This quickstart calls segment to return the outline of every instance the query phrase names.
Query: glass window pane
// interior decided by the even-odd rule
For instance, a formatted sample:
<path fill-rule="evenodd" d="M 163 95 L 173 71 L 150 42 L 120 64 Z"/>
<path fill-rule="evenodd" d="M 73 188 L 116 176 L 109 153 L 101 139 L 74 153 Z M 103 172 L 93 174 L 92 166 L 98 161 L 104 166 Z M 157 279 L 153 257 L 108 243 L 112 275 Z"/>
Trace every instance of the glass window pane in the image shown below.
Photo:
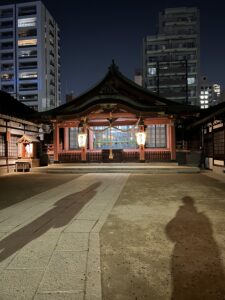
<path fill-rule="evenodd" d="M 78 129 L 77 127 L 75 128 L 69 128 L 69 149 L 79 149 L 78 140 Z"/>
<path fill-rule="evenodd" d="M 135 132 L 135 130 L 134 126 L 122 126 L 112 127 L 111 130 L 111 146 L 110 143 L 110 127 L 99 126 L 97 127 L 93 127 L 93 131 L 94 149 L 110 149 L 112 146 L 112 149 L 120 149 L 137 148 Z"/>

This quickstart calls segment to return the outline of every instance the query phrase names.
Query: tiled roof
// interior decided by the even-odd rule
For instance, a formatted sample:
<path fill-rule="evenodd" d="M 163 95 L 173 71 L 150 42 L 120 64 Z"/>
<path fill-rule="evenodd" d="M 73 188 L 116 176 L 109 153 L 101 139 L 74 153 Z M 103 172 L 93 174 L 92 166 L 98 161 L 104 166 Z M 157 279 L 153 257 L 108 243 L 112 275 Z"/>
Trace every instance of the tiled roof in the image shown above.
<path fill-rule="evenodd" d="M 28 117 L 32 115 L 36 112 L 35 111 L 17 100 L 7 93 L 0 91 L 0 114 L 3 114 L 8 116 L 20 118 L 25 119 L 31 119 Z"/>

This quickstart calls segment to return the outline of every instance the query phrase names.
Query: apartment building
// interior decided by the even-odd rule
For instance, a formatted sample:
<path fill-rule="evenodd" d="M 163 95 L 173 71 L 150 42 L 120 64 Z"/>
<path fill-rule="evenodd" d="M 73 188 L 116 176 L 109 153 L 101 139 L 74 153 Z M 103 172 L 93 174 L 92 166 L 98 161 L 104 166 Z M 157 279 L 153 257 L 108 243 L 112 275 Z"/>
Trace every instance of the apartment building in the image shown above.
<path fill-rule="evenodd" d="M 59 41 L 60 41 L 58 25 L 41 1 L 19 3 L 0 6 L 0 89 L 10 94 L 23 103 L 36 110 L 43 111 L 56 107 L 60 104 L 60 96 L 61 92 L 60 83 L 60 50 Z"/>
<path fill-rule="evenodd" d="M 199 72 L 200 64 L 199 51 L 200 47 L 199 12 L 197 8 L 180 7 L 182 8 L 169 8 L 159 14 L 158 34 L 154 36 L 148 36 L 144 38 L 143 47 L 143 86 L 149 89 L 150 91 L 155 92 L 164 97 L 181 103 L 185 103 L 195 105 L 199 105 Z"/>

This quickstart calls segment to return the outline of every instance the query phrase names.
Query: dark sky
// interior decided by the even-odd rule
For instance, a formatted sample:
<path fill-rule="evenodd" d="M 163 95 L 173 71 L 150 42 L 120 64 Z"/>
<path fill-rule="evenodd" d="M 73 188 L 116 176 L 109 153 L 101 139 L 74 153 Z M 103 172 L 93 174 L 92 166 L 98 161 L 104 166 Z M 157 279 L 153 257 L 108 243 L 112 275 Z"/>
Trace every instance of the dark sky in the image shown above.
<path fill-rule="evenodd" d="M 76 96 L 82 93 L 97 82 L 103 78 L 112 60 L 114 58 L 122 73 L 131 79 L 133 79 L 135 69 L 141 67 L 142 39 L 147 35 L 156 34 L 158 19 L 158 12 L 166 7 L 193 6 L 197 6 L 200 10 L 201 34 L 201 70 L 202 74 L 207 76 L 212 83 L 219 83 L 225 89 L 225 1 L 219 0 L 206 1 L 176 0 L 157 0 L 153 1 L 149 0 L 141 0 L 137 1 L 127 0 L 115 0 L 111 1 L 95 0 L 66 0 L 62 1 L 50 0 L 42 0 L 58 23 L 61 31 L 62 88 L 63 93 L 73 91 Z"/>

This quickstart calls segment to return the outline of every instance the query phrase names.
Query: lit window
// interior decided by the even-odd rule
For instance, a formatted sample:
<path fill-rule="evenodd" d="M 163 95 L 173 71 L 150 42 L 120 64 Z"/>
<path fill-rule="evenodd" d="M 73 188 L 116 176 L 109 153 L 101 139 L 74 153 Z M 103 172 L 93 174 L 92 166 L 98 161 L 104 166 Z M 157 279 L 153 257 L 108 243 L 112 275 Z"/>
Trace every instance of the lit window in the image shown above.
<path fill-rule="evenodd" d="M 204 101 L 200 101 L 201 104 L 204 104 Z"/>
<path fill-rule="evenodd" d="M 148 74 L 151 75 L 156 75 L 156 68 L 154 67 L 149 67 L 148 70 Z"/>
<path fill-rule="evenodd" d="M 206 96 L 204 96 L 205 99 L 209 99 L 208 98 L 207 94 Z"/>
<path fill-rule="evenodd" d="M 210 106 L 206 105 L 205 104 L 205 108 L 208 108 Z"/>
<path fill-rule="evenodd" d="M 204 109 L 204 105 L 201 105 L 201 109 Z"/>
<path fill-rule="evenodd" d="M 19 19 L 18 22 L 18 27 L 29 27 L 36 26 L 36 17 L 31 17 L 33 18 L 27 18 Z"/>
<path fill-rule="evenodd" d="M 207 100 L 203 102 L 206 104 L 208 104 L 210 102 Z"/>
<path fill-rule="evenodd" d="M 188 80 L 188 85 L 194 84 L 195 82 L 195 77 L 189 77 Z"/>
<path fill-rule="evenodd" d="M 22 72 L 24 73 L 20 73 L 19 76 L 20 79 L 26 79 L 33 78 L 37 78 L 37 72 Z"/>
<path fill-rule="evenodd" d="M 205 91 L 205 94 L 209 94 L 209 92 L 207 91 Z"/>
<path fill-rule="evenodd" d="M 29 46 L 33 46 L 37 45 L 37 39 L 28 39 L 26 40 L 19 40 L 18 42 L 18 46 L 21 47 Z"/>
<path fill-rule="evenodd" d="M 200 99 L 204 99 L 204 96 L 200 95 Z"/>
<path fill-rule="evenodd" d="M 204 91 L 201 91 L 201 94 L 204 94 Z"/>

